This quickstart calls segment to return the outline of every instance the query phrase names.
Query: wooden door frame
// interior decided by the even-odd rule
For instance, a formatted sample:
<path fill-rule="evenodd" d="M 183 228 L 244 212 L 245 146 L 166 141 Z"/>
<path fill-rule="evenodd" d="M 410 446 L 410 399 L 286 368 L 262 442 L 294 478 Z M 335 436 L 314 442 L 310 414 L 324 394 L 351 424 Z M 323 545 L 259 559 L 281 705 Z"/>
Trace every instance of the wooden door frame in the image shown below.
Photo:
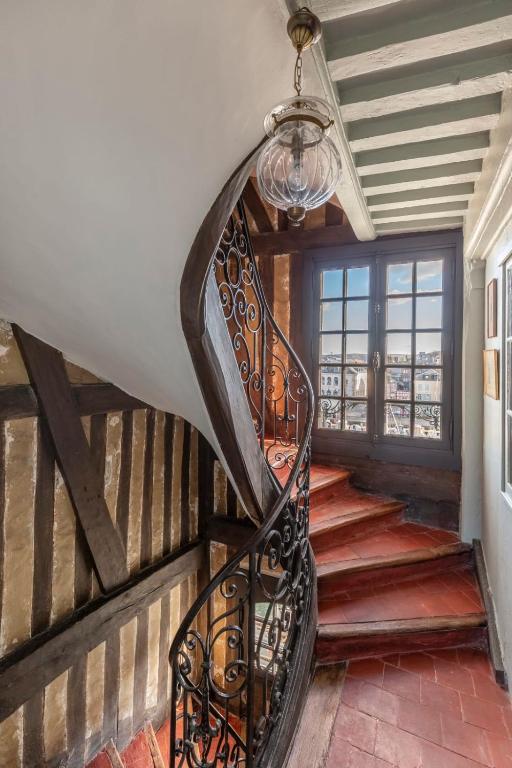
<path fill-rule="evenodd" d="M 308 250 L 303 253 L 303 307 L 302 316 L 303 362 L 313 382 L 316 375 L 314 360 L 315 340 L 313 330 L 315 326 L 315 268 L 320 264 L 328 264 L 338 260 L 378 260 L 379 256 L 390 256 L 427 250 L 451 250 L 454 267 L 453 278 L 453 293 L 454 299 L 452 308 L 453 350 L 451 357 L 451 401 L 452 427 L 447 447 L 425 446 L 383 443 L 372 445 L 367 441 L 320 434 L 315 424 L 313 431 L 313 454 L 331 457 L 334 461 L 351 457 L 367 458 L 392 462 L 453 470 L 461 469 L 462 398 L 462 335 L 463 289 L 462 236 L 461 229 L 422 235 L 409 235 L 381 238 L 371 242 Z"/>

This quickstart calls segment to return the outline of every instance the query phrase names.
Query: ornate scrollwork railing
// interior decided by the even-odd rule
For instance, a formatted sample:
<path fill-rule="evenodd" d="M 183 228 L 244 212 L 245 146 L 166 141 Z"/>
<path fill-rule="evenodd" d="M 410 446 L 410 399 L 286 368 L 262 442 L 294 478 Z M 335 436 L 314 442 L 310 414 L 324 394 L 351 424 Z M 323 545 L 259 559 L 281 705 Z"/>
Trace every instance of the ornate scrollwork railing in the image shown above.
<path fill-rule="evenodd" d="M 309 394 L 308 381 L 294 353 L 285 341 L 270 312 L 265 300 L 254 256 L 252 252 L 243 204 L 239 202 L 229 219 L 216 252 L 213 267 L 219 291 L 220 299 L 256 433 L 269 465 L 274 470 L 291 469 L 294 464 L 306 416 Z"/>
<path fill-rule="evenodd" d="M 313 415 L 313 393 L 303 367 L 276 324 L 265 301 L 251 244 L 243 207 L 239 201 L 225 228 L 207 269 L 214 277 L 231 349 L 261 452 L 262 465 L 274 477 L 275 500 L 269 514 L 247 543 L 219 571 L 191 607 L 177 633 L 170 651 L 173 680 L 171 711 L 171 768 L 247 768 L 281 765 L 299 711 L 310 664 L 316 627 L 316 576 L 308 537 L 309 509 L 310 438 Z M 204 303 L 204 328 L 208 326 L 208 305 Z"/>

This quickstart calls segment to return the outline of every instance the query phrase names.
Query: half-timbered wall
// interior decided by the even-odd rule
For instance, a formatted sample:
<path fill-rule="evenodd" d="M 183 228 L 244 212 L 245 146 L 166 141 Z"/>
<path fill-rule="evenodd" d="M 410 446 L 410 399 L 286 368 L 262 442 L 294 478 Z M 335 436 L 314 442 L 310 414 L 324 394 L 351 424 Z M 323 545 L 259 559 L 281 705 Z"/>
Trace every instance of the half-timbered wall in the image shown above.
<path fill-rule="evenodd" d="M 10 402 L 0 414 L 0 687 L 4 670 L 47 630 L 74 624 L 79 609 L 86 613 L 104 601 L 61 469 L 45 418 L 12 406 L 18 392 L 26 391 L 30 381 L 10 324 L 2 321 L 0 325 L 0 392 L 9 393 Z M 193 572 L 171 589 L 159 588 L 156 601 L 146 597 L 143 608 L 132 616 L 130 606 L 121 606 L 132 618 L 109 632 L 101 629 L 102 641 L 75 659 L 73 663 L 36 691 L 0 723 L 0 767 L 7 768 L 42 766 L 82 766 L 111 738 L 121 750 L 148 719 L 157 727 L 166 717 L 169 698 L 168 648 L 181 618 L 197 592 L 198 574 Z M 102 478 L 103 492 L 110 516 L 120 534 L 131 582 L 198 538 L 199 454 L 207 457 L 208 466 L 201 466 L 201 473 L 213 473 L 212 452 L 201 450 L 202 436 L 183 419 L 145 406 L 81 416 L 94 466 Z M 238 504 L 217 462 L 212 497 L 218 507 Z M 99 380 L 70 363 L 65 366 L 73 388 L 96 387 Z M 3 713 L 11 702 L 2 698 Z M 21 696 L 18 685 L 14 697 Z"/>

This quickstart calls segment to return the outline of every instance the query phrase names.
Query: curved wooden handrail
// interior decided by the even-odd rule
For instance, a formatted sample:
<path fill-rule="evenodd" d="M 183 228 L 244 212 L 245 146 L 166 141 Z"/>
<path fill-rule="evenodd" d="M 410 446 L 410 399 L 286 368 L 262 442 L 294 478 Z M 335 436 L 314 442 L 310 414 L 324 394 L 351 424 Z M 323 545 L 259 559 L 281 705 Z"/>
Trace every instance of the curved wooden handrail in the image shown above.
<path fill-rule="evenodd" d="M 316 575 L 308 534 L 310 442 L 314 407 L 313 392 L 306 372 L 272 316 L 263 293 L 251 247 L 242 204 L 237 204 L 263 141 L 234 172 L 207 215 L 190 250 L 181 285 L 182 324 L 213 429 L 238 494 L 247 512 L 259 526 L 249 541 L 219 571 L 190 607 L 171 645 L 170 660 L 173 670 L 173 696 L 171 710 L 171 766 L 196 768 L 282 766 L 304 696 L 304 683 L 309 674 L 316 628 Z M 304 416 L 288 415 L 288 396 L 282 422 L 295 424 L 296 440 L 285 485 L 279 483 L 265 454 L 265 427 L 261 427 L 258 439 L 247 386 L 243 385 L 242 367 L 236 359 L 237 342 L 230 337 L 222 287 L 215 279 L 214 262 L 235 208 L 239 216 L 233 226 L 233 233 L 248 251 L 251 281 L 264 319 L 261 368 L 268 367 L 267 354 L 274 359 L 273 345 L 279 343 L 292 366 L 294 381 L 300 380 L 306 409 Z M 244 731 L 234 739 L 233 717 Z M 258 384 L 264 409 L 266 384 Z M 257 616 L 257 605 L 264 606 L 265 616 Z M 177 733 L 180 721 L 184 732 Z M 235 249 L 227 242 L 227 252 Z"/>

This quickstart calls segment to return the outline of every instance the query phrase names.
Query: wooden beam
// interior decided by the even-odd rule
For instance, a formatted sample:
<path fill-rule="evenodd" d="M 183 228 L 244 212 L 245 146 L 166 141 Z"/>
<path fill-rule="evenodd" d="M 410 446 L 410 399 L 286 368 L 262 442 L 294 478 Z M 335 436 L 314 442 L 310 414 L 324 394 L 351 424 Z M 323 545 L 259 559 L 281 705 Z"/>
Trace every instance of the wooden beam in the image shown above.
<path fill-rule="evenodd" d="M 42 689 L 84 655 L 103 642 L 117 630 L 145 610 L 152 604 L 198 569 L 205 555 L 205 544 L 194 542 L 166 558 L 158 564 L 138 574 L 136 578 L 124 587 L 108 597 L 102 597 L 88 604 L 63 622 L 34 637 L 0 662 L 0 723 L 37 692 Z"/>
<path fill-rule="evenodd" d="M 455 229 L 462 228 L 464 221 L 463 216 L 457 217 L 441 217 L 433 219 L 419 219 L 381 224 L 377 223 L 376 230 L 378 234 L 394 234 L 408 231 L 411 232 L 434 231 L 445 229 Z"/>
<path fill-rule="evenodd" d="M 493 57 L 482 59 L 480 53 L 478 58 L 473 56 L 470 60 L 460 64 L 436 66 L 426 71 L 386 80 L 376 74 L 371 83 L 345 88 L 343 82 L 339 83 L 338 89 L 342 116 L 345 122 L 382 116 L 421 107 L 457 101 L 498 92 L 510 87 L 512 80 L 512 55 L 508 53 Z"/>
<path fill-rule="evenodd" d="M 243 193 L 243 200 L 253 217 L 259 232 L 272 232 L 274 229 L 269 215 L 260 197 L 257 187 L 257 183 L 253 177 L 249 177 Z"/>
<path fill-rule="evenodd" d="M 443 104 L 431 107 L 424 107 L 383 117 L 352 122 L 347 125 L 351 148 L 355 152 L 450 136 L 469 134 L 489 130 L 495 127 L 501 111 L 501 94 L 492 94 L 447 105 Z"/>
<path fill-rule="evenodd" d="M 16 326 L 12 327 L 43 414 L 47 422 L 55 448 L 56 456 L 69 492 L 75 511 L 89 549 L 100 584 L 105 592 L 128 580 L 126 553 L 118 530 L 112 520 L 103 495 L 103 481 L 93 465 L 90 449 L 68 378 L 61 353 Z"/>
<path fill-rule="evenodd" d="M 344 217 L 343 210 L 340 205 L 335 203 L 329 200 L 325 205 L 325 226 L 339 226 L 343 225 Z"/>
<path fill-rule="evenodd" d="M 468 200 L 473 194 L 475 185 L 472 181 L 467 183 L 450 185 L 444 187 L 432 188 L 427 187 L 416 190 L 371 196 L 367 198 L 368 207 L 370 211 L 383 210 L 394 208 L 402 209 L 405 203 L 408 207 L 418 205 L 422 205 L 430 203 L 437 203 L 456 200 Z"/>
<path fill-rule="evenodd" d="M 356 157 L 356 163 L 360 177 L 388 171 L 395 171 L 420 168 L 482 158 L 486 155 L 490 145 L 490 136 L 488 132 L 478 133 L 411 143 L 402 145 L 360 152 Z"/>
<path fill-rule="evenodd" d="M 430 187 L 476 181 L 480 175 L 482 168 L 482 160 L 473 160 L 407 170 L 369 175 L 362 178 L 362 185 L 366 195 L 373 195 L 417 189 L 426 186 Z"/>
<path fill-rule="evenodd" d="M 282 254 L 300 252 L 307 249 L 358 242 L 350 226 L 346 225 L 338 225 L 312 230 L 290 230 L 279 232 L 260 234 L 251 237 L 255 253 L 259 256 L 271 256 Z"/>
<path fill-rule="evenodd" d="M 495 0 L 488 2 L 461 0 L 451 0 L 443 9 L 439 8 L 434 14 L 429 8 L 421 15 L 414 6 L 402 11 L 383 11 L 355 19 L 353 23 L 335 22 L 325 29 L 326 52 L 332 79 L 338 80 L 407 65 L 501 42 L 512 38 L 512 14 L 509 0 Z"/>
<path fill-rule="evenodd" d="M 426 205 L 414 207 L 383 211 L 377 211 L 373 213 L 373 219 L 376 226 L 385 223 L 436 218 L 462 216 L 466 214 L 468 206 L 468 201 L 455 201 L 438 204 Z"/>
<path fill-rule="evenodd" d="M 147 404 L 127 394 L 113 385 L 109 384 L 92 384 L 90 385 L 72 385 L 71 388 L 80 416 L 85 416 L 120 411 L 149 408 Z M 38 416 L 40 412 L 39 404 L 33 389 L 30 385 L 14 385 L 0 387 L 0 420 L 14 419 Z"/>
<path fill-rule="evenodd" d="M 207 536 L 209 540 L 229 545 L 242 546 L 254 533 L 256 529 L 255 525 L 248 518 L 240 519 L 235 519 L 224 516 L 220 516 L 214 515 L 209 518 L 207 528 Z"/>
<path fill-rule="evenodd" d="M 404 0 L 312 0 L 311 6 L 315 14 L 318 15 L 321 21 L 328 21 L 361 13 L 381 7 L 388 7 L 396 5 Z"/>

